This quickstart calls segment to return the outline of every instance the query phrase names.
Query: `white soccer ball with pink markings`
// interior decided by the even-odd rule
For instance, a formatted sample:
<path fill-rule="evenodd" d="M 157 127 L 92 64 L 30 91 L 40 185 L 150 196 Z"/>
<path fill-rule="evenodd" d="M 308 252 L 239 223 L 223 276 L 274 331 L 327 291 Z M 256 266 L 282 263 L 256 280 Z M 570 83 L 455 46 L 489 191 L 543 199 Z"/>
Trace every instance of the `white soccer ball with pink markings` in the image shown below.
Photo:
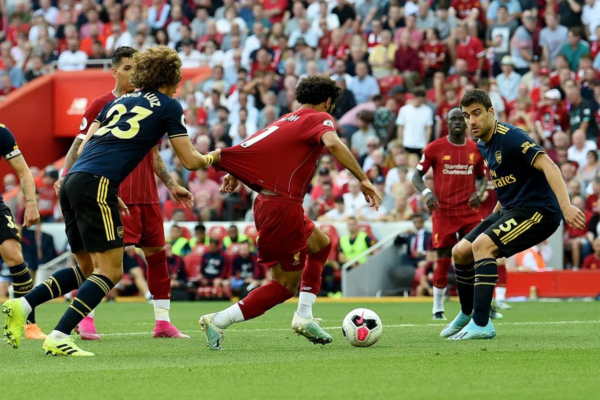
<path fill-rule="evenodd" d="M 360 308 L 352 311 L 345 316 L 342 326 L 342 331 L 344 336 L 350 344 L 356 347 L 369 347 L 375 344 L 380 338 L 382 334 L 382 323 L 380 318 L 374 311 L 364 308 Z"/>

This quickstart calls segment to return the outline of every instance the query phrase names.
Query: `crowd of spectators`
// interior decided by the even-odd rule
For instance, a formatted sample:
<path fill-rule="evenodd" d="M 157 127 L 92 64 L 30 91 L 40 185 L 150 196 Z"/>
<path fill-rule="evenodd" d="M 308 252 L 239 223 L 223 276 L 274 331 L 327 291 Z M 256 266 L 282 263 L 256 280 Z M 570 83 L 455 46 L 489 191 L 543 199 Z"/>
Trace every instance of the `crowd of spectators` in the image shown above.
<path fill-rule="evenodd" d="M 582 267 L 584 257 L 592 252 L 591 243 L 600 233 L 598 198 L 600 191 L 598 153 L 600 86 L 600 0 L 422 0 L 417 2 L 400 0 L 244 0 L 103 0 L 16 0 L 4 2 L 1 39 L 0 96 L 55 68 L 66 70 L 84 69 L 86 60 L 106 60 L 118 46 L 129 45 L 141 50 L 160 43 L 178 50 L 185 68 L 212 67 L 212 77 L 197 85 L 190 81 L 182 83 L 179 99 L 185 111 L 189 134 L 198 152 L 235 145 L 299 106 L 293 93 L 298 81 L 311 74 L 329 75 L 344 92 L 333 113 L 338 131 L 385 199 L 379 211 L 367 208 L 358 184 L 329 154 L 322 157 L 303 207 L 314 221 L 346 221 L 353 216 L 360 222 L 383 221 L 410 221 L 415 214 L 428 218 L 428 211 L 410 181 L 424 147 L 432 140 L 447 135 L 446 115 L 465 91 L 477 87 L 489 91 L 498 119 L 524 128 L 560 167 L 574 202 L 588 213 L 590 223 L 586 231 L 565 230 L 566 261 L 572 268 Z M 160 150 L 175 179 L 195 195 L 195 210 L 183 209 L 169 197 L 167 189 L 158 185 L 166 221 L 252 220 L 251 204 L 254 195 L 241 185 L 237 192 L 223 197 L 218 191 L 220 175 L 213 170 L 192 172 L 184 169 L 166 140 Z M 55 174 L 45 169 L 38 181 L 39 196 L 53 196 L 41 189 L 51 187 Z M 46 221 L 60 220 L 60 211 L 50 206 L 44 217 Z M 433 185 L 431 176 L 425 176 L 428 187 Z"/>

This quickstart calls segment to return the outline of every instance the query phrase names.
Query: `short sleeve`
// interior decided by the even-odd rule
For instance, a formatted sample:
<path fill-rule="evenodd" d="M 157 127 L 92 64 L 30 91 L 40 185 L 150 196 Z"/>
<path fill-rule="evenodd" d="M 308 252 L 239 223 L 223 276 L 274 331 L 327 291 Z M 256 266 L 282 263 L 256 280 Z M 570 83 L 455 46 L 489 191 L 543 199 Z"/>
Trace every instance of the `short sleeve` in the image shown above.
<path fill-rule="evenodd" d="M 164 114 L 162 120 L 162 124 L 167 134 L 170 139 L 184 136 L 188 137 L 185 118 L 183 110 L 179 102 L 175 100 L 171 100 L 165 109 Z"/>
<path fill-rule="evenodd" d="M 424 149 L 423 154 L 418 165 L 417 164 L 417 169 L 422 172 L 423 175 L 426 174 L 429 169 L 435 165 L 435 148 L 434 150 L 430 144 Z"/>
<path fill-rule="evenodd" d="M 427 106 L 428 110 L 429 108 L 428 114 L 429 114 L 425 122 L 425 125 L 431 127 L 429 126 L 433 126 L 434 119 L 433 110 L 429 107 Z"/>
<path fill-rule="evenodd" d="M 315 127 L 312 129 L 307 129 L 306 131 L 308 135 L 307 139 L 311 142 L 313 141 L 320 144 L 322 135 L 326 133 L 331 131 L 336 132 L 335 125 L 332 118 L 329 114 L 322 112 L 314 115 L 310 120 L 310 126 Z"/>
<path fill-rule="evenodd" d="M 10 130 L 0 123 L 0 148 L 1 154 L 7 161 L 11 159 L 21 155 L 21 152 L 12 133 L 11 134 Z"/>
<path fill-rule="evenodd" d="M 404 126 L 406 124 L 405 119 L 405 115 L 404 117 L 405 111 L 405 107 L 402 107 L 399 112 L 398 116 L 396 120 L 396 125 Z"/>
<path fill-rule="evenodd" d="M 546 154 L 544 150 L 523 131 L 517 128 L 514 128 L 506 134 L 504 142 L 504 151 L 506 155 L 512 158 L 520 159 L 530 165 L 532 165 L 539 154 Z"/>

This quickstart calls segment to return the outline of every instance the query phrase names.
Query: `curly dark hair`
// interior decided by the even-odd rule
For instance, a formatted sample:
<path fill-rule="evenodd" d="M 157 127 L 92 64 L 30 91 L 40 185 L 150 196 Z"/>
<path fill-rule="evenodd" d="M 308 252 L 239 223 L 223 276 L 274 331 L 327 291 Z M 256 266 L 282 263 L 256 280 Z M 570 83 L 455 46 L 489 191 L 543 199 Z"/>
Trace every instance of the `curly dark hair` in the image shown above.
<path fill-rule="evenodd" d="M 132 83 L 137 87 L 143 89 L 158 89 L 163 86 L 174 86 L 179 84 L 182 78 L 181 71 L 182 63 L 176 51 L 165 46 L 159 46 L 150 48 L 143 52 L 137 52 L 134 56 L 135 69 L 131 77 Z"/>
<path fill-rule="evenodd" d="M 306 104 L 317 105 L 326 102 L 330 97 L 333 105 L 341 98 L 342 90 L 336 85 L 335 81 L 327 77 L 319 76 L 315 75 L 304 78 L 299 82 L 295 90 L 297 101 L 301 104 Z"/>
<path fill-rule="evenodd" d="M 460 104 L 461 107 L 468 107 L 474 104 L 481 104 L 485 109 L 487 111 L 492 107 L 492 103 L 490 98 L 487 92 L 483 90 L 479 89 L 473 89 L 464 94 L 461 99 Z"/>

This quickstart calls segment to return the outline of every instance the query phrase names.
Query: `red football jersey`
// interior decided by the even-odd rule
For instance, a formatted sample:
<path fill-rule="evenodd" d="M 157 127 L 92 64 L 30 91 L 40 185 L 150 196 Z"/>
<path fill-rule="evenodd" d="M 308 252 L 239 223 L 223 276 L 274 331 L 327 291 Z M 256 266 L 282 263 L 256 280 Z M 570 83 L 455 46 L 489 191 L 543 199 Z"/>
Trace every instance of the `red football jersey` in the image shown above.
<path fill-rule="evenodd" d="M 468 36 L 466 42 L 459 42 L 456 48 L 456 57 L 463 59 L 467 62 L 468 66 L 468 73 L 475 73 L 479 67 L 479 59 L 483 57 L 484 59 L 482 70 L 488 70 L 488 62 L 486 58 L 486 52 L 480 39 L 472 36 Z"/>
<path fill-rule="evenodd" d="M 591 254 L 585 258 L 583 265 L 583 269 L 599 269 L 600 267 L 600 258 L 595 256 L 595 254 Z"/>
<path fill-rule="evenodd" d="M 427 42 L 423 44 L 422 50 L 425 54 L 425 58 L 430 61 L 429 68 L 432 69 L 441 69 L 443 65 L 435 60 L 442 55 L 446 55 L 447 51 L 446 46 L 442 43 L 438 41 L 434 44 Z"/>
<path fill-rule="evenodd" d="M 450 6 L 456 10 L 457 15 L 459 19 L 464 19 L 468 17 L 471 13 L 474 8 L 479 10 L 480 19 L 483 13 L 482 10 L 482 6 L 480 0 L 451 0 Z"/>
<path fill-rule="evenodd" d="M 120 184 L 118 194 L 125 204 L 131 205 L 136 204 L 158 204 L 159 202 L 153 167 L 153 153 L 151 150 L 148 154 L 124 181 Z M 112 91 L 93 100 L 84 113 L 77 138 L 84 139 L 89 127 L 107 103 L 115 99 L 115 97 Z"/>
<path fill-rule="evenodd" d="M 417 168 L 424 174 L 433 167 L 434 183 L 434 192 L 439 201 L 440 208 L 433 213 L 442 216 L 462 216 L 479 212 L 471 209 L 468 204 L 469 197 L 476 191 L 475 177 L 484 175 L 484 163 L 475 143 L 467 139 L 465 144 L 461 145 L 452 144 L 447 137 L 436 140 L 427 146 Z"/>
<path fill-rule="evenodd" d="M 293 113 L 287 114 L 238 145 L 222 150 L 220 163 L 215 166 L 221 169 L 227 171 L 254 190 L 260 192 L 263 188 L 286 197 L 302 201 L 306 193 L 316 168 L 324 146 L 321 141 L 321 136 L 326 132 L 335 130 L 333 119 L 329 114 L 309 109 L 301 109 Z"/>

